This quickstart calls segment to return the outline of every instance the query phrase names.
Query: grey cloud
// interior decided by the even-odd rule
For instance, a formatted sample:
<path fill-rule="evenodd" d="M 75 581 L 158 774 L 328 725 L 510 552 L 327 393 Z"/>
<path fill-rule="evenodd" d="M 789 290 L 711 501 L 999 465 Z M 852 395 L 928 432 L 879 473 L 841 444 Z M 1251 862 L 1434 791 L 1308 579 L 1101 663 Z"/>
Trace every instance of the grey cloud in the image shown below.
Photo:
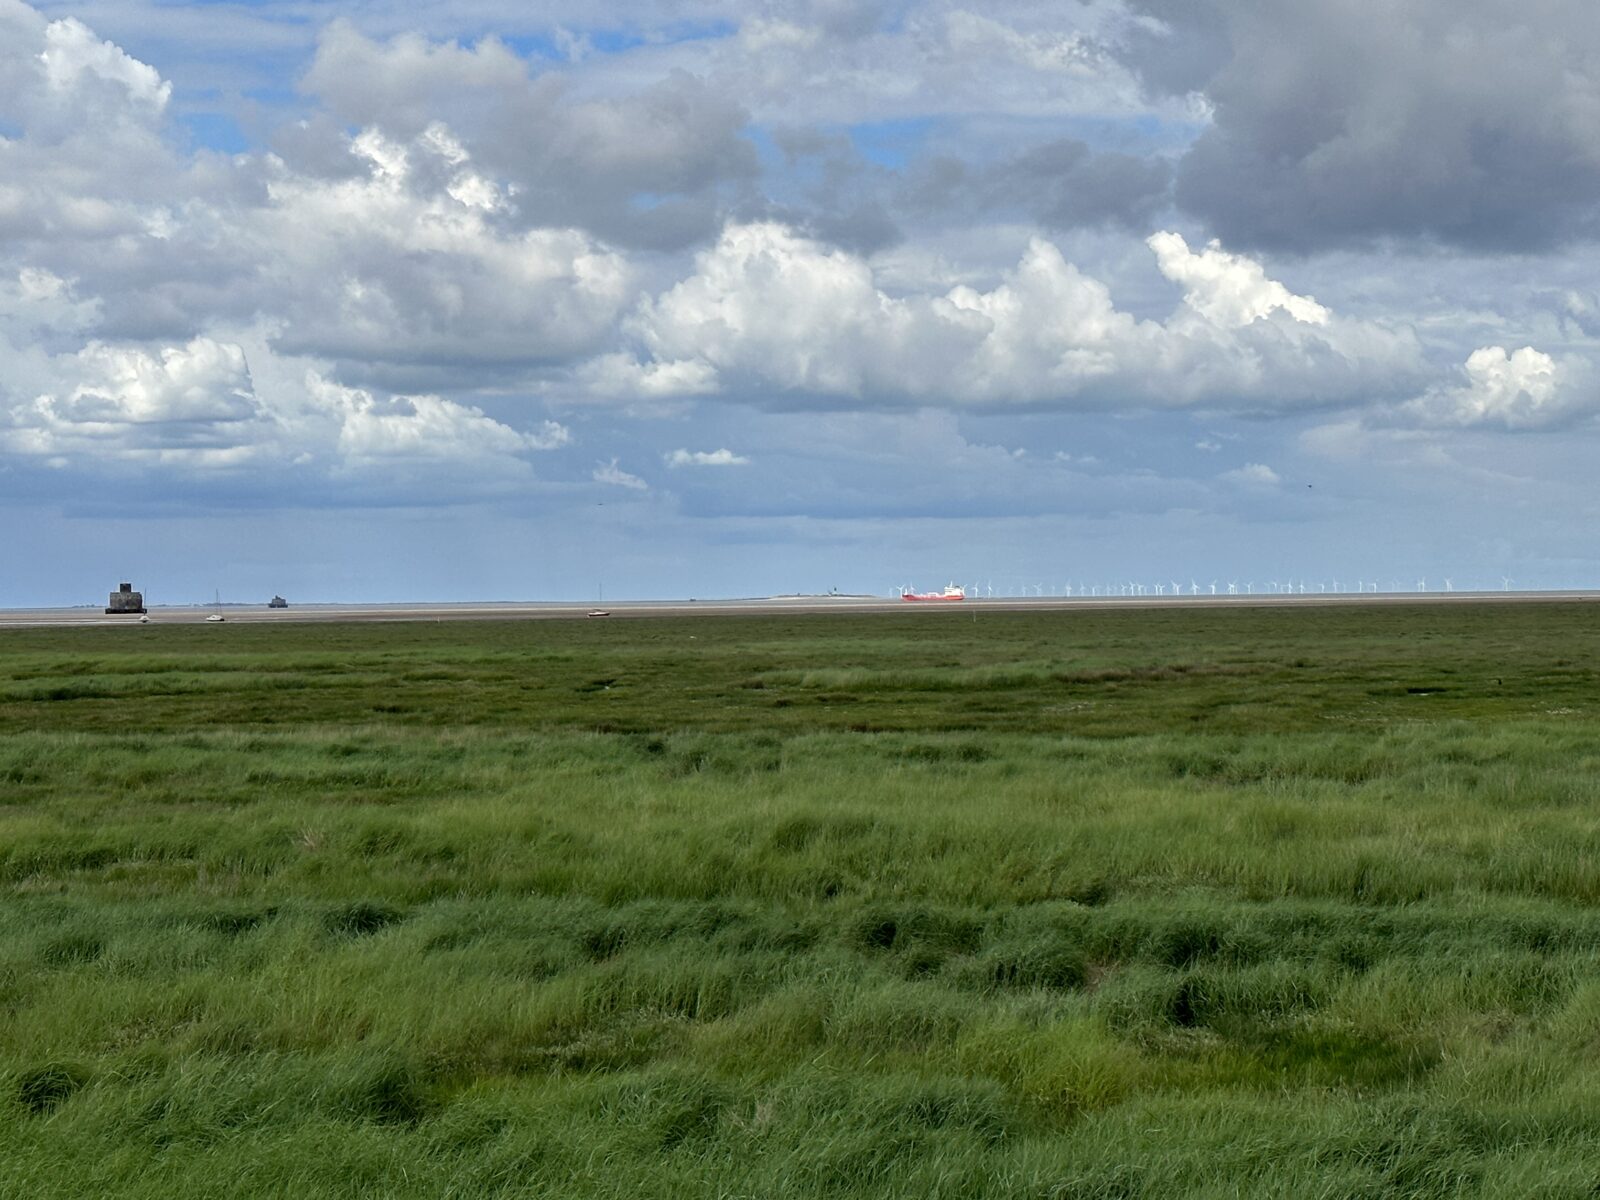
<path fill-rule="evenodd" d="M 812 127 L 778 126 L 769 132 L 796 177 L 807 181 L 805 186 L 784 188 L 781 180 L 766 180 L 782 198 L 756 195 L 730 208 L 728 216 L 737 221 L 773 220 L 798 228 L 820 239 L 860 254 L 871 254 L 899 243 L 905 237 L 895 210 L 896 172 L 866 160 L 845 136 Z"/>
<path fill-rule="evenodd" d="M 299 83 L 302 90 L 318 99 L 342 120 L 357 125 L 379 125 L 396 137 L 413 137 L 437 119 L 462 127 L 489 106 L 505 106 L 531 88 L 548 93 L 560 90 L 556 77 L 530 82 L 526 65 L 499 40 L 489 37 L 468 48 L 455 42 L 435 43 L 417 34 L 405 34 L 382 43 L 368 39 L 349 22 L 339 19 L 323 30 L 315 59 Z"/>
<path fill-rule="evenodd" d="M 919 212 L 961 211 L 967 214 L 991 213 L 1023 216 L 1053 228 L 1112 224 L 1145 231 L 1168 196 L 1172 170 L 1164 160 L 1141 158 L 1118 152 L 1097 152 L 1078 139 L 1058 139 L 1035 147 L 998 164 L 973 166 L 947 156 L 936 158 L 918 168 L 902 193 L 906 205 Z"/>
<path fill-rule="evenodd" d="M 1116 41 L 1117 53 L 1125 59 L 1152 93 L 1179 96 L 1202 90 L 1231 56 L 1232 48 L 1225 20 L 1213 0 L 1131 0 L 1130 9 L 1140 19 L 1131 23 Z"/>
<path fill-rule="evenodd" d="M 273 152 L 282 158 L 290 169 L 299 174 L 325 180 L 354 179 L 364 175 L 367 169 L 360 159 L 351 153 L 348 131 L 340 122 L 328 113 L 318 113 L 306 119 L 281 126 L 273 131 L 268 142 Z"/>
<path fill-rule="evenodd" d="M 803 221 L 803 225 L 821 239 L 859 254 L 869 255 L 899 243 L 904 238 L 900 225 L 882 204 L 874 200 L 863 200 L 846 209 L 812 214 Z"/>
<path fill-rule="evenodd" d="M 679 72 L 634 94 L 524 114 L 514 127 L 487 132 L 480 142 L 485 164 L 502 169 L 519 185 L 518 208 L 528 221 L 583 226 L 616 244 L 660 248 L 680 247 L 712 235 L 719 224 L 721 200 L 727 189 L 753 183 L 758 169 L 754 147 L 741 135 L 747 119 L 741 107 L 689 75 Z"/>
<path fill-rule="evenodd" d="M 1600 179 L 1600 29 L 1591 0 L 1531 0 L 1511 12 L 1498 0 L 1322 0 L 1317 4 L 1280 5 L 1228 0 L 1223 5 L 1235 54 L 1205 86 L 1216 117 L 1181 163 L 1177 199 L 1232 244 L 1305 250 L 1388 239 L 1420 239 L 1491 251 L 1544 249 L 1595 233 Z"/>
<path fill-rule="evenodd" d="M 560 74 L 530 77 L 525 63 L 492 38 L 469 48 L 404 35 L 384 44 L 370 41 L 346 23 L 329 28 L 302 85 L 342 121 L 375 127 L 406 141 L 441 119 L 470 146 L 475 160 L 516 188 L 515 211 L 526 226 L 554 225 L 583 228 L 623 247 L 677 248 L 714 233 L 725 193 L 751 183 L 759 171 L 754 147 L 741 135 L 748 118 L 738 103 L 681 70 L 623 95 L 578 97 Z"/>
<path fill-rule="evenodd" d="M 858 38 L 876 31 L 882 24 L 892 5 L 885 0 L 811 0 L 803 6 L 812 22 L 836 38 Z"/>

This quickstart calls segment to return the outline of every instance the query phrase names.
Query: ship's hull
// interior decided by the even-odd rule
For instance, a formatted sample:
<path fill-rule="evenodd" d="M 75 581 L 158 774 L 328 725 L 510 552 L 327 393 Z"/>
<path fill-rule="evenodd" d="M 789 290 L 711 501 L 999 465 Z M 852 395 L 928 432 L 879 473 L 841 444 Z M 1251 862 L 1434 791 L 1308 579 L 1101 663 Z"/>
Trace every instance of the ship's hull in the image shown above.
<path fill-rule="evenodd" d="M 937 603 L 958 602 L 966 600 L 965 594 L 950 595 L 946 594 L 926 594 L 902 593 L 900 598 L 906 602 L 930 602 Z"/>

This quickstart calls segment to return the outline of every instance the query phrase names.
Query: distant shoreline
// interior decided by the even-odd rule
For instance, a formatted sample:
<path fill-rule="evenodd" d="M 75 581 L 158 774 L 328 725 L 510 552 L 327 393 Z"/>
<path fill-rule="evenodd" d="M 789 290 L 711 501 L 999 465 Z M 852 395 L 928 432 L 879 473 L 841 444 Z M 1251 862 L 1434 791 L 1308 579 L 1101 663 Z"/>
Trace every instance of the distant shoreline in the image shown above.
<path fill-rule="evenodd" d="M 918 612 L 973 613 L 1202 608 L 1541 603 L 1600 601 L 1600 590 L 1519 591 L 1277 594 L 1245 595 L 969 598 L 956 604 L 908 605 L 893 597 L 834 594 L 717 599 L 606 601 L 605 610 L 613 618 L 758 614 L 804 614 L 846 610 L 858 613 Z M 205 624 L 207 615 L 222 612 L 227 623 L 408 621 L 583 618 L 597 607 L 593 601 L 498 601 L 446 603 L 410 602 L 352 604 L 291 602 L 288 608 L 270 609 L 265 602 L 150 606 L 148 624 Z M 0 609 L 0 628 L 117 626 L 144 624 L 136 615 L 106 615 L 98 605 L 70 607 Z"/>

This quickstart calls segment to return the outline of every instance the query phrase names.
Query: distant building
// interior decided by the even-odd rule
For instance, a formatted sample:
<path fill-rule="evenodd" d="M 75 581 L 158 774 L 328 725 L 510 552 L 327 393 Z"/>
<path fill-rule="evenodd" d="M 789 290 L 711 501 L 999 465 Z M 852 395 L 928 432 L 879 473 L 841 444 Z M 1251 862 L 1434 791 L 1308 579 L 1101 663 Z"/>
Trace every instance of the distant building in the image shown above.
<path fill-rule="evenodd" d="M 280 595 L 275 595 L 269 602 L 269 608 L 276 609 L 284 609 L 288 607 L 288 603 L 286 599 Z"/>
<path fill-rule="evenodd" d="M 142 614 L 146 612 L 142 592 L 134 591 L 130 583 L 124 582 L 119 585 L 118 590 L 110 594 L 105 612 L 110 615 L 133 614 Z"/>

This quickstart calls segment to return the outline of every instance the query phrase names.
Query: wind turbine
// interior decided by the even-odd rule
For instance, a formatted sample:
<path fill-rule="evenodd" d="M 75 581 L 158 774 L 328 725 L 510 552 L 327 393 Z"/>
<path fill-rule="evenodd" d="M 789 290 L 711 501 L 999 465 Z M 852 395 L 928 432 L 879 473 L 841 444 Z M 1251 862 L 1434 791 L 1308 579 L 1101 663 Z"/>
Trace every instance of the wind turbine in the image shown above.
<path fill-rule="evenodd" d="M 1227 595 L 1234 596 L 1238 594 L 1238 586 L 1236 581 L 1230 581 L 1227 586 Z"/>
<path fill-rule="evenodd" d="M 1513 581 L 1510 577 L 1502 576 L 1502 582 L 1503 590 L 1507 591 L 1511 590 L 1511 585 Z"/>
<path fill-rule="evenodd" d="M 1449 592 L 1453 592 L 1453 580 L 1447 577 L 1444 580 L 1445 591 Z"/>
<path fill-rule="evenodd" d="M 1209 585 L 1209 594 L 1213 596 L 1217 594 L 1217 580 L 1212 580 Z"/>

